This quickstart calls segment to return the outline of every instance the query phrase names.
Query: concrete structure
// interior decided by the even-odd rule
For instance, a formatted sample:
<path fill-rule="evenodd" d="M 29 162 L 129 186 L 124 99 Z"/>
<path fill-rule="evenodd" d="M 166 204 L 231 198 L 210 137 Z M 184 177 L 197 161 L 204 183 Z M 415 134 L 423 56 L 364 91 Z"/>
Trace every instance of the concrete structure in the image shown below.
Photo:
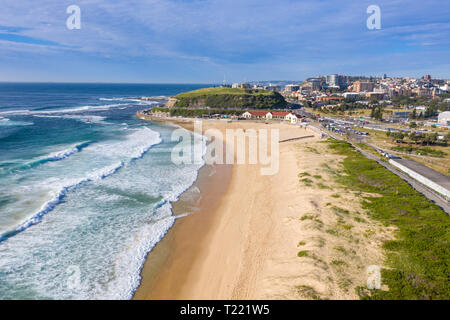
<path fill-rule="evenodd" d="M 344 77 L 340 75 L 336 74 L 330 74 L 332 75 L 327 75 L 326 80 L 327 85 L 333 87 L 342 87 L 344 84 Z"/>
<path fill-rule="evenodd" d="M 233 83 L 232 86 L 232 88 L 250 89 L 251 89 L 251 85 L 246 83 Z"/>
<path fill-rule="evenodd" d="M 355 81 L 353 84 L 353 91 L 356 92 L 372 92 L 374 88 L 375 84 L 371 82 Z"/>
<path fill-rule="evenodd" d="M 311 78 L 313 79 L 309 79 L 308 82 L 310 84 L 311 88 L 313 91 L 318 90 L 320 90 L 322 86 L 321 87 L 322 80 L 317 78 Z"/>
<path fill-rule="evenodd" d="M 438 118 L 438 124 L 446 125 L 450 124 L 450 111 L 447 111 L 439 113 Z"/>
<path fill-rule="evenodd" d="M 358 99 L 360 96 L 360 94 L 355 92 L 346 92 L 342 94 L 345 99 L 353 101 Z"/>
<path fill-rule="evenodd" d="M 426 186 L 444 196 L 448 199 L 450 199 L 450 178 L 440 173 L 417 162 L 412 160 L 402 158 L 402 159 L 389 160 L 389 163 L 396 167 L 407 174 Z"/>

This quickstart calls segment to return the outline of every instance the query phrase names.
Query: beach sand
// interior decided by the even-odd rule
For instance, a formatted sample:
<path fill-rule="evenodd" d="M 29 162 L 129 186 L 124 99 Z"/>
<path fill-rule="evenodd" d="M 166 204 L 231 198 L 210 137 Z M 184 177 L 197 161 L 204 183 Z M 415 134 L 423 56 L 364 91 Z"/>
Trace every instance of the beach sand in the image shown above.
<path fill-rule="evenodd" d="M 360 195 L 349 192 L 334 183 L 333 172 L 339 169 L 340 158 L 330 152 L 315 131 L 287 124 L 243 121 L 231 122 L 207 120 L 203 122 L 203 130 L 214 128 L 224 132 L 226 128 L 245 129 L 276 128 L 280 130 L 280 140 L 313 135 L 309 138 L 280 143 L 280 169 L 275 175 L 267 176 L 261 175 L 260 165 L 243 164 L 206 166 L 201 169 L 196 184 L 174 204 L 174 214 L 193 212 L 188 216 L 179 218 L 163 240 L 150 252 L 142 272 L 142 282 L 135 294 L 135 299 L 358 299 L 355 287 L 366 284 L 366 268 L 370 265 L 382 265 L 384 257 L 380 248 L 383 240 L 391 237 L 390 230 L 383 229 L 367 217 L 360 205 Z M 184 127 L 192 130 L 192 122 L 179 122 Z"/>

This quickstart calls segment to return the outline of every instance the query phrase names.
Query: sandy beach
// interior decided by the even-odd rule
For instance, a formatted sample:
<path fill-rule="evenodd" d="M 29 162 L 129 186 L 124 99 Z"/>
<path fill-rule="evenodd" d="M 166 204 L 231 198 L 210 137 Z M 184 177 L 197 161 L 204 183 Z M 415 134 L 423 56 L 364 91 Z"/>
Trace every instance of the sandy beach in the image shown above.
<path fill-rule="evenodd" d="M 243 164 L 206 166 L 201 169 L 196 184 L 174 204 L 174 215 L 190 212 L 188 216 L 177 219 L 175 225 L 149 255 L 142 271 L 142 281 L 134 299 L 358 299 L 355 288 L 364 284 L 367 278 L 366 269 L 369 265 L 382 265 L 383 257 L 380 245 L 383 240 L 391 237 L 388 229 L 383 230 L 366 216 L 358 201 L 360 195 L 344 190 L 334 182 L 333 171 L 339 168 L 339 157 L 330 153 L 317 132 L 297 126 L 275 122 L 270 124 L 242 121 L 231 122 L 208 120 L 203 122 L 203 129 L 215 128 L 223 132 L 228 128 L 254 129 L 267 128 L 280 130 L 280 140 L 309 136 L 308 138 L 280 143 L 280 162 L 278 174 L 268 176 L 260 175 L 260 165 Z M 185 128 L 192 129 L 192 123 L 180 122 Z M 368 236 L 367 230 L 378 230 Z"/>

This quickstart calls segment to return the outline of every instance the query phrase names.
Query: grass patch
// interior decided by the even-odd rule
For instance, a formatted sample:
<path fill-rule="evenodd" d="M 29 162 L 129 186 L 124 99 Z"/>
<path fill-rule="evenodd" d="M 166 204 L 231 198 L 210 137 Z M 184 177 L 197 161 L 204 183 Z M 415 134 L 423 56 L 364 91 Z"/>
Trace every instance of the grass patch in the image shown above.
<path fill-rule="evenodd" d="M 366 220 L 362 218 L 358 217 L 356 217 L 353 219 L 357 222 L 362 223 L 366 223 Z"/>
<path fill-rule="evenodd" d="M 306 250 L 302 250 L 304 251 L 299 251 L 297 254 L 298 257 L 304 257 L 308 256 L 308 251 Z"/>
<path fill-rule="evenodd" d="M 297 246 L 299 247 L 302 246 L 306 245 L 306 242 L 304 241 L 300 241 Z"/>
<path fill-rule="evenodd" d="M 345 214 L 348 215 L 350 213 L 349 210 L 347 210 L 342 208 L 336 207 L 338 206 L 333 206 L 332 209 L 335 213 Z"/>
<path fill-rule="evenodd" d="M 305 149 L 306 150 L 312 153 L 319 154 L 319 151 L 316 149 L 310 146 L 306 146 Z"/>
<path fill-rule="evenodd" d="M 332 188 L 320 182 L 318 184 L 317 182 L 317 187 L 320 189 L 330 189 Z"/>
<path fill-rule="evenodd" d="M 339 233 L 337 229 L 327 229 L 326 232 L 331 235 L 335 236 L 339 236 Z"/>
<path fill-rule="evenodd" d="M 303 177 L 307 177 L 312 176 L 310 174 L 306 172 L 301 172 L 303 173 L 299 173 L 298 176 L 298 177 L 302 178 Z"/>
<path fill-rule="evenodd" d="M 450 217 L 441 209 L 429 201 L 405 182 L 389 171 L 374 161 L 366 158 L 358 152 L 348 143 L 334 140 L 328 140 L 329 148 L 338 154 L 346 157 L 342 163 L 344 174 L 336 177 L 337 181 L 347 188 L 379 195 L 363 197 L 362 207 L 367 210 L 370 217 L 386 225 L 394 225 L 397 229 L 396 240 L 387 242 L 383 247 L 386 251 L 386 264 L 390 269 L 382 269 L 382 281 L 388 286 L 389 290 L 359 290 L 362 299 L 450 299 L 449 265 L 450 261 Z"/>
<path fill-rule="evenodd" d="M 301 183 L 302 182 L 307 186 L 311 186 L 313 181 L 311 179 L 307 178 L 300 179 Z"/>
<path fill-rule="evenodd" d="M 303 285 L 301 285 L 296 287 L 298 294 L 302 296 L 303 297 L 308 298 L 314 300 L 319 300 L 321 299 L 319 293 L 313 288 L 309 286 Z"/>
<path fill-rule="evenodd" d="M 348 266 L 348 265 L 345 261 L 339 260 L 333 260 L 331 263 L 331 265 L 336 266 Z"/>
<path fill-rule="evenodd" d="M 433 149 L 429 147 L 420 148 L 409 146 L 397 146 L 392 148 L 394 150 L 402 152 L 413 153 L 420 155 L 436 157 L 442 158 L 447 155 L 444 151 Z"/>
<path fill-rule="evenodd" d="M 336 198 L 340 198 L 341 197 L 340 194 L 334 194 L 332 195 L 331 196 L 331 197 Z"/>
<path fill-rule="evenodd" d="M 335 246 L 334 249 L 335 250 L 344 254 L 347 254 L 347 250 L 342 246 Z"/>

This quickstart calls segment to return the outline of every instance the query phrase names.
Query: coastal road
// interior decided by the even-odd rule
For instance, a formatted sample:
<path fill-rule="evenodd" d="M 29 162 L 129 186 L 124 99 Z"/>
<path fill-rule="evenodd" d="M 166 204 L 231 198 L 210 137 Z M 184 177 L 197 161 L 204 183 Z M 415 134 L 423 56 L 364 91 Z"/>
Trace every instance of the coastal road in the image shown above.
<path fill-rule="evenodd" d="M 450 216 L 450 208 L 449 201 L 444 198 L 436 192 L 433 191 L 416 180 L 405 173 L 397 169 L 393 166 L 387 162 L 381 160 L 376 156 L 360 148 L 351 141 L 348 141 L 355 149 L 366 157 L 375 161 L 390 171 L 398 176 L 410 185 L 416 190 L 424 195 L 428 199 L 440 207 Z M 327 135 L 335 139 L 344 141 L 344 139 L 330 132 L 322 130 L 319 125 L 315 124 L 315 127 L 319 129 Z"/>

